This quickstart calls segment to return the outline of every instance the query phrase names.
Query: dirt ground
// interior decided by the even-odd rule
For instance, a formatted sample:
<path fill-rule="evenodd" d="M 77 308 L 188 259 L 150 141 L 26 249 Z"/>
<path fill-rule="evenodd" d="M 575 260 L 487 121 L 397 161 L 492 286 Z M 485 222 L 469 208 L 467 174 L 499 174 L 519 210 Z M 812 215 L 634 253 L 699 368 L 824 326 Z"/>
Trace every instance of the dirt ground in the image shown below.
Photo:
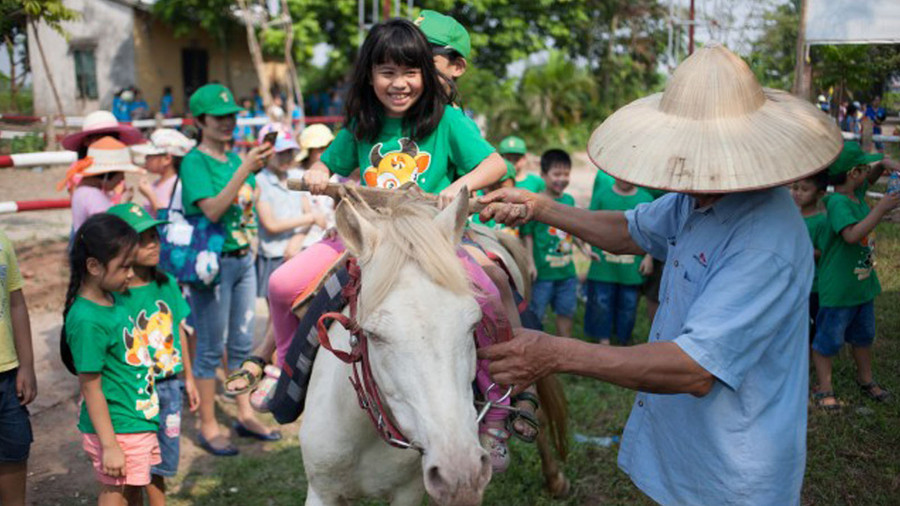
<path fill-rule="evenodd" d="M 78 380 L 66 371 L 59 358 L 58 346 L 64 299 L 68 281 L 68 270 L 66 266 L 66 248 L 71 226 L 70 210 L 64 209 L 0 215 L 0 227 L 14 243 L 22 272 L 26 279 L 24 291 L 29 308 L 35 352 L 39 394 L 30 407 L 35 438 L 29 462 L 29 504 L 42 505 L 86 504 L 94 501 L 96 484 L 90 464 L 80 446 L 80 435 L 76 428 L 78 409 Z M 65 167 L 50 167 L 39 169 L 0 169 L 0 201 L 14 201 L 67 198 L 67 194 L 55 190 L 56 183 L 65 176 Z M 185 413 L 183 426 L 180 468 L 193 470 L 210 468 L 213 458 L 194 445 L 196 417 Z M 580 206 L 588 205 L 595 171 L 583 152 L 575 155 L 575 165 L 569 190 Z M 265 452 L 265 445 L 235 440 L 242 452 L 251 455 Z M 257 335 L 261 334 L 267 316 L 265 304 L 261 300 L 257 307 Z M 299 422 L 281 428 L 286 437 L 296 439 Z M 233 416 L 234 406 L 220 401 L 220 411 Z M 140 176 L 129 176 L 128 183 L 135 186 Z M 223 415 L 221 421 L 226 427 L 230 418 Z M 537 172 L 537 160 L 533 160 L 533 168 Z"/>

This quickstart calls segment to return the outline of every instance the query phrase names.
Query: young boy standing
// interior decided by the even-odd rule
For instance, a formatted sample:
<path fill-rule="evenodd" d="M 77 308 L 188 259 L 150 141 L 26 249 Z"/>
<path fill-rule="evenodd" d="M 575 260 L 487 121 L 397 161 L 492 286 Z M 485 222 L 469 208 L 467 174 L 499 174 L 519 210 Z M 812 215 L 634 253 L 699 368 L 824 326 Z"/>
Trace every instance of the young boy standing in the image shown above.
<path fill-rule="evenodd" d="M 530 308 L 541 321 L 548 304 L 552 304 L 556 317 L 558 335 L 571 337 L 572 321 L 576 307 L 576 294 L 578 281 L 573 260 L 573 237 L 566 232 L 536 221 L 532 221 L 523 226 L 520 231 L 536 268 L 536 280 L 533 286 Z M 557 202 L 571 206 L 575 205 L 574 197 L 563 192 L 568 185 L 571 169 L 571 158 L 564 150 L 552 149 L 545 152 L 541 157 L 541 176 L 545 184 L 544 194 Z"/>
<path fill-rule="evenodd" d="M 539 193 L 545 190 L 545 184 L 543 179 L 533 174 L 527 174 L 526 171 L 528 165 L 527 154 L 527 147 L 525 141 L 519 137 L 515 136 L 508 136 L 501 141 L 498 150 L 500 154 L 508 163 L 512 165 L 515 171 L 515 187 L 523 188 L 535 193 Z"/>
<path fill-rule="evenodd" d="M 12 244 L 4 233 L 0 230 L 0 505 L 25 505 L 27 464 L 31 443 L 33 439 L 27 405 L 34 400 L 37 392 L 29 318 L 25 301 L 22 291 L 23 283 Z"/>
<path fill-rule="evenodd" d="M 830 236 L 821 258 L 818 283 L 820 308 L 816 320 L 817 328 L 812 347 L 812 354 L 818 380 L 818 387 L 813 399 L 820 408 L 831 411 L 840 407 L 832 389 L 832 357 L 837 354 L 845 342 L 851 345 L 853 357 L 857 367 L 857 382 L 864 394 L 879 402 L 885 402 L 891 395 L 873 380 L 871 349 L 875 336 L 874 298 L 882 291 L 873 263 L 874 229 L 884 216 L 900 202 L 900 195 L 885 195 L 872 210 L 864 200 L 869 185 L 877 180 L 888 163 L 894 170 L 900 166 L 892 161 L 870 168 L 866 165 L 883 159 L 883 154 L 866 154 L 857 142 L 847 140 L 839 157 L 828 169 L 829 181 L 835 188 L 835 193 L 826 199 L 827 216 Z"/>
<path fill-rule="evenodd" d="M 620 345 L 629 345 L 635 322 L 640 287 L 644 282 L 644 277 L 652 273 L 653 267 L 652 256 L 615 255 L 594 247 L 594 256 L 587 277 L 587 302 L 584 327 L 587 335 L 603 344 L 609 344 L 614 330 Z M 635 208 L 638 204 L 653 201 L 653 196 L 643 189 L 598 171 L 595 182 L 590 206 L 591 210 L 624 211 Z"/>
<path fill-rule="evenodd" d="M 814 248 L 814 256 L 817 268 L 814 277 L 809 300 L 810 330 L 810 340 L 811 344 L 815 335 L 816 327 L 815 322 L 819 308 L 818 277 L 819 266 L 822 253 L 830 237 L 830 228 L 826 213 L 820 202 L 825 195 L 828 183 L 828 171 L 822 171 L 806 178 L 792 183 L 791 188 L 792 197 L 799 209 L 807 227 L 810 238 Z"/>

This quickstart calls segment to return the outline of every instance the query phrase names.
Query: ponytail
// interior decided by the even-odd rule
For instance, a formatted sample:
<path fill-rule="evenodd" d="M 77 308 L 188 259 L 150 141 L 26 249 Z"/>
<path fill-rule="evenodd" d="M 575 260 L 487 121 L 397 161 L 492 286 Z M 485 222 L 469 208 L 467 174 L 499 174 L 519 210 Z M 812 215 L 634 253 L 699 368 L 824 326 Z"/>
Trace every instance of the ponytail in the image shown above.
<path fill-rule="evenodd" d="M 65 326 L 65 320 L 88 274 L 86 265 L 88 258 L 94 258 L 105 266 L 124 251 L 132 250 L 137 244 L 139 237 L 135 230 L 122 219 L 108 213 L 100 213 L 89 217 L 75 233 L 69 255 L 70 278 L 67 290 L 63 314 L 63 324 L 60 337 L 60 354 L 65 367 L 73 374 L 77 374 L 72 353 L 67 341 Z"/>

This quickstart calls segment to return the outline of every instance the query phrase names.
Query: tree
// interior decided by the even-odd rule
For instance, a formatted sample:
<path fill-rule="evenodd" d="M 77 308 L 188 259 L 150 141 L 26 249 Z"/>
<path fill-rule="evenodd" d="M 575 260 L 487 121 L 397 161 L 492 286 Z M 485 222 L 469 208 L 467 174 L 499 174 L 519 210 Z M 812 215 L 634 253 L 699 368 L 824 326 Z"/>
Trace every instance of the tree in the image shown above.
<path fill-rule="evenodd" d="M 795 0 L 788 3 L 777 6 L 774 10 L 766 12 L 763 16 L 763 30 L 760 36 L 752 45 L 751 53 L 748 58 L 748 63 L 763 86 L 786 90 L 790 89 L 794 78 L 796 51 L 795 47 L 797 39 L 800 20 L 800 4 L 799 0 Z"/>
<path fill-rule="evenodd" d="M 20 78 L 24 83 L 24 71 L 22 76 L 16 75 L 18 64 L 15 48 L 16 50 L 17 40 L 27 35 L 27 17 L 21 3 L 17 0 L 0 0 L 0 34 L 2 34 L 2 41 L 6 48 L 10 66 L 9 84 L 10 88 L 10 103 L 12 110 L 16 110 L 18 87 Z"/>

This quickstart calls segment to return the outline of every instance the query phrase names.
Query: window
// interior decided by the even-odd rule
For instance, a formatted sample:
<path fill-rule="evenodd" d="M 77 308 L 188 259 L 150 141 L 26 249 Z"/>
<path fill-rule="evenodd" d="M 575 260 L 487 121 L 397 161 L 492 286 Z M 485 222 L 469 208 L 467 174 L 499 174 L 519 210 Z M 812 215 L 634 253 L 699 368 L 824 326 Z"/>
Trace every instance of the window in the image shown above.
<path fill-rule="evenodd" d="M 82 99 L 97 99 L 98 95 L 96 71 L 94 52 L 94 48 L 77 48 L 73 50 L 76 78 L 77 98 Z"/>

